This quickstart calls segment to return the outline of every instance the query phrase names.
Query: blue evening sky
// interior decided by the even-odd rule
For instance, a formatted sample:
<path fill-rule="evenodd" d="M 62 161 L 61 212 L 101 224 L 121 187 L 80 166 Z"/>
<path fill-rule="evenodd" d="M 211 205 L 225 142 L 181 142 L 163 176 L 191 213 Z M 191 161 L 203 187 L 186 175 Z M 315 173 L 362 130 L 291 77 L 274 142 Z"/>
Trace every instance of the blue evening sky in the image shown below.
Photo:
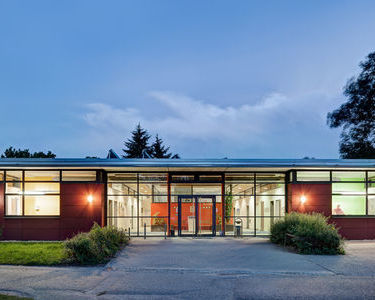
<path fill-rule="evenodd" d="M 347 80 L 359 72 L 358 64 L 370 52 L 375 50 L 375 1 L 192 1 L 137 0 L 131 1 L 34 1 L 0 0 L 0 89 L 1 115 L 0 152 L 11 145 L 36 151 L 52 150 L 60 157 L 104 156 L 111 147 L 120 153 L 124 141 L 138 122 L 153 134 L 158 133 L 181 157 L 222 158 L 301 158 L 305 156 L 320 158 L 338 158 L 338 143 L 340 130 L 329 129 L 326 124 L 326 114 L 346 100 L 341 92 Z"/>

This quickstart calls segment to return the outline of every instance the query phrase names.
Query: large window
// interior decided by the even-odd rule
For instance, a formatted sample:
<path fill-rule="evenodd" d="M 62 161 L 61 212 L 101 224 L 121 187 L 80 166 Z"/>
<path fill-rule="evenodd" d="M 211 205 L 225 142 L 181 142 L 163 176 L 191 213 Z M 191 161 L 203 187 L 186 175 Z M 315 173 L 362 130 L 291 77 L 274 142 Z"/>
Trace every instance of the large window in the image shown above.
<path fill-rule="evenodd" d="M 5 171 L 5 208 L 6 206 L 5 212 L 7 216 L 58 216 L 60 213 L 60 171 Z"/>
<path fill-rule="evenodd" d="M 285 174 L 279 173 L 234 173 L 225 175 L 225 203 L 226 207 L 225 214 L 226 233 L 229 234 L 234 231 L 234 225 L 236 221 L 242 222 L 242 234 L 247 235 L 265 235 L 269 234 L 271 224 L 281 217 L 285 215 Z"/>
<path fill-rule="evenodd" d="M 108 219 L 108 224 L 114 226 L 124 229 L 134 235 L 138 235 L 146 229 L 147 235 L 163 235 L 168 219 L 168 207 L 167 174 L 163 173 L 109 173 L 107 177 L 108 181 L 107 185 L 108 203 L 107 215 Z"/>

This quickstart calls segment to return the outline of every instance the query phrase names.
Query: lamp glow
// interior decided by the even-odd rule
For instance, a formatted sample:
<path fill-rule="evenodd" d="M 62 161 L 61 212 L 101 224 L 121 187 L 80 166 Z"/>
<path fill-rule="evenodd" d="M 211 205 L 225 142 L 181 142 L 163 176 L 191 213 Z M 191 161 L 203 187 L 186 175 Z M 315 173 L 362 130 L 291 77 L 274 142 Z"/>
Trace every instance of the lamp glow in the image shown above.
<path fill-rule="evenodd" d="M 306 196 L 302 195 L 300 198 L 301 205 L 302 204 L 304 204 L 305 203 L 307 199 L 306 200 Z"/>
<path fill-rule="evenodd" d="M 93 199 L 93 196 L 92 195 L 88 195 L 87 197 L 87 201 L 90 203 L 92 203 Z"/>

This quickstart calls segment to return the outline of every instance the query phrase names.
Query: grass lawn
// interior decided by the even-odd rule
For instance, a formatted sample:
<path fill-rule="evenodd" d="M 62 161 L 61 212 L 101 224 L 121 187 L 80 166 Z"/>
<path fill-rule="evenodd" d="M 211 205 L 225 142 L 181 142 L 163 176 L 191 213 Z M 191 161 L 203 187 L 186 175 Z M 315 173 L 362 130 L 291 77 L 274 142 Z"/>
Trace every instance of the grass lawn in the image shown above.
<path fill-rule="evenodd" d="M 64 247 L 62 242 L 0 242 L 0 264 L 23 265 L 56 265 L 65 263 Z"/>
<path fill-rule="evenodd" d="M 32 298 L 28 298 L 22 297 L 12 296 L 0 294 L 0 300 L 19 300 L 23 299 L 24 300 L 30 299 Z"/>

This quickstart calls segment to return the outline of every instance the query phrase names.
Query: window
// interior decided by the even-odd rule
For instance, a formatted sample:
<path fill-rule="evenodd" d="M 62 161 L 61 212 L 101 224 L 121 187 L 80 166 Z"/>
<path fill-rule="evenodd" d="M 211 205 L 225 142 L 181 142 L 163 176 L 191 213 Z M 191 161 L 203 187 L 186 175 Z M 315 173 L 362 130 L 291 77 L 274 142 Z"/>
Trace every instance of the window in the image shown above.
<path fill-rule="evenodd" d="M 371 194 L 375 194 L 375 182 L 372 182 L 373 172 L 368 172 L 367 177 L 369 182 L 366 182 L 366 171 L 332 171 L 332 215 L 338 216 L 343 215 L 351 216 L 371 215 L 375 215 L 375 197 Z"/>
<path fill-rule="evenodd" d="M 63 171 L 62 174 L 62 180 L 65 181 L 80 181 L 78 182 L 87 181 L 96 181 L 96 171 Z"/>
<path fill-rule="evenodd" d="M 60 171 L 25 171 L 25 181 L 54 181 L 59 182 L 60 180 Z"/>
<path fill-rule="evenodd" d="M 365 181 L 365 172 L 361 172 L 343 171 L 332 171 L 332 181 L 344 181 L 348 182 Z"/>
<path fill-rule="evenodd" d="M 5 196 L 6 216 L 58 216 L 60 213 L 60 171 L 6 171 Z"/>
<path fill-rule="evenodd" d="M 22 181 L 22 171 L 6 171 L 6 181 Z"/>
<path fill-rule="evenodd" d="M 321 171 L 323 172 L 317 171 L 298 171 L 297 174 L 297 181 L 330 181 L 330 172 L 328 171 Z"/>
<path fill-rule="evenodd" d="M 332 198 L 332 214 L 335 215 L 365 215 L 366 213 L 366 196 L 349 196 L 333 195 Z"/>
<path fill-rule="evenodd" d="M 332 183 L 332 193 L 334 194 L 338 194 L 345 195 L 343 194 L 358 195 L 362 194 L 365 195 L 366 193 L 366 183 L 364 182 L 362 183 Z"/>

